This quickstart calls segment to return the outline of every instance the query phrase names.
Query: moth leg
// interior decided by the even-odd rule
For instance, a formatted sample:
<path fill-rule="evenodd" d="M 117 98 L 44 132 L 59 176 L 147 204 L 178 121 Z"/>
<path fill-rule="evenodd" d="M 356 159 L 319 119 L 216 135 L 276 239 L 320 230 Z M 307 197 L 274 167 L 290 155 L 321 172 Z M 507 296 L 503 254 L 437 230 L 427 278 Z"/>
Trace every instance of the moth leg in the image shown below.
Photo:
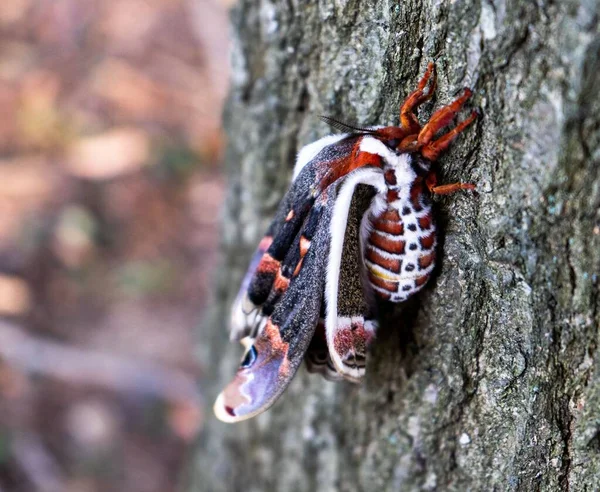
<path fill-rule="evenodd" d="M 416 116 L 413 112 L 417 107 L 432 97 L 436 87 L 436 79 L 435 64 L 430 61 L 425 73 L 419 83 L 418 88 L 409 95 L 405 100 L 401 108 L 400 115 L 401 126 L 411 134 L 418 134 L 421 130 L 421 126 Z M 428 91 L 424 92 L 426 86 L 431 78 L 431 85 Z"/>
<path fill-rule="evenodd" d="M 426 177 L 425 183 L 430 192 L 435 194 L 442 195 L 451 194 L 460 190 L 472 190 L 476 189 L 476 185 L 471 183 L 456 183 L 441 185 L 437 185 L 437 178 L 435 173 L 431 173 Z"/>
<path fill-rule="evenodd" d="M 462 190 L 472 190 L 476 189 L 476 185 L 472 183 L 462 183 L 458 182 L 460 183 L 455 183 L 437 186 L 432 189 L 432 193 L 443 195 L 447 194 L 451 194 L 457 191 Z"/>
<path fill-rule="evenodd" d="M 428 122 L 419 133 L 418 140 L 419 144 L 426 146 L 432 141 L 436 133 L 450 124 L 458 112 L 473 93 L 469 88 L 464 88 L 464 94 L 448 105 L 441 108 L 434 113 Z M 467 125 L 474 119 L 472 115 L 468 121 Z M 465 124 L 458 133 L 466 126 Z"/>
<path fill-rule="evenodd" d="M 418 134 L 414 133 L 404 138 L 399 145 L 397 149 L 402 152 L 414 152 L 419 151 L 421 147 L 417 140 Z"/>
<path fill-rule="evenodd" d="M 452 130 L 438 139 L 430 142 L 421 149 L 421 153 L 423 156 L 431 161 L 435 161 L 439 156 L 442 153 L 448 148 L 452 141 L 472 123 L 477 117 L 477 112 L 473 111 L 468 118 L 461 122 Z"/>

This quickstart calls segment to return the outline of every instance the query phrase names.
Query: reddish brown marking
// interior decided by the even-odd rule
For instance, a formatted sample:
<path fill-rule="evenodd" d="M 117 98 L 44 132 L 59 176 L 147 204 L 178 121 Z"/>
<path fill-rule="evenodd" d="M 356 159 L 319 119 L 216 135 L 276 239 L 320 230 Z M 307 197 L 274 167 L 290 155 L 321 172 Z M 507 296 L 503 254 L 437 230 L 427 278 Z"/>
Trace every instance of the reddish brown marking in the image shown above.
<path fill-rule="evenodd" d="M 391 208 L 386 210 L 383 214 L 378 217 L 379 220 L 385 220 L 395 222 L 401 221 L 400 216 L 398 210 Z"/>
<path fill-rule="evenodd" d="M 431 249 L 435 241 L 435 234 L 433 231 L 430 235 L 423 237 L 419 238 L 419 241 L 422 247 L 426 250 Z"/>
<path fill-rule="evenodd" d="M 352 324 L 352 332 L 354 340 L 353 345 L 354 351 L 358 354 L 364 356 L 366 352 L 367 345 L 369 338 L 364 326 L 364 318 L 361 317 L 357 320 L 353 319 Z"/>
<path fill-rule="evenodd" d="M 294 278 L 296 276 L 297 276 L 300 271 L 303 262 L 303 258 L 301 258 L 296 267 L 293 273 Z"/>
<path fill-rule="evenodd" d="M 389 292 L 393 293 L 397 291 L 398 287 L 398 282 L 387 281 L 375 275 L 370 271 L 368 271 L 368 277 L 372 285 L 376 286 Z"/>
<path fill-rule="evenodd" d="M 293 209 L 291 209 L 287 215 L 285 219 L 286 223 L 287 222 L 293 219 L 295 215 L 295 213 Z"/>
<path fill-rule="evenodd" d="M 288 343 L 284 342 L 281 338 L 279 326 L 274 324 L 270 318 L 269 318 L 265 327 L 259 339 L 264 337 L 269 340 L 270 344 L 270 348 L 272 352 L 278 352 L 283 354 L 287 352 L 288 347 Z"/>
<path fill-rule="evenodd" d="M 300 259 L 294 270 L 293 275 L 293 276 L 297 276 L 302 266 L 303 260 L 310 247 L 311 241 L 306 238 L 303 234 L 300 238 Z"/>
<path fill-rule="evenodd" d="M 396 254 L 403 254 L 405 249 L 405 241 L 390 239 L 386 237 L 382 236 L 375 231 L 371 235 L 369 239 L 370 244 L 380 249 L 389 253 Z"/>
<path fill-rule="evenodd" d="M 266 253 L 262 256 L 256 271 L 259 273 L 270 274 L 274 274 L 279 271 L 280 263 L 279 261 L 274 259 L 270 254 Z"/>
<path fill-rule="evenodd" d="M 259 244 L 258 249 L 261 251 L 265 251 L 269 248 L 273 241 L 273 238 L 270 236 L 267 236 L 263 237 Z"/>
<path fill-rule="evenodd" d="M 364 320 L 362 317 L 359 319 L 351 319 L 351 326 L 345 326 L 337 329 L 333 343 L 335 351 L 339 354 L 344 364 L 358 355 L 362 358 L 364 358 L 366 351 L 368 338 L 368 334 L 364 328 Z"/>
<path fill-rule="evenodd" d="M 301 236 L 300 241 L 300 257 L 304 257 L 308 251 L 310 247 L 311 241 L 306 238 L 303 236 Z"/>
<path fill-rule="evenodd" d="M 290 281 L 290 279 L 285 277 L 282 275 L 280 270 L 278 270 L 276 277 L 274 281 L 273 288 L 277 291 L 281 293 L 286 291 L 289 285 Z"/>
<path fill-rule="evenodd" d="M 372 263 L 381 267 L 386 270 L 396 273 L 400 273 L 401 270 L 402 260 L 385 258 L 376 251 L 370 248 L 367 248 L 366 257 Z"/>
<path fill-rule="evenodd" d="M 257 359 L 251 368 L 240 368 L 237 373 L 233 381 L 227 386 L 223 392 L 224 410 L 232 416 L 240 416 L 238 411 L 241 407 L 255 403 L 252 399 L 254 393 L 252 389 L 248 390 L 248 387 L 252 388 L 253 384 L 253 379 L 250 374 L 258 372 L 269 366 L 269 371 L 273 367 L 278 367 L 278 374 L 282 377 L 287 377 L 289 373 L 289 360 L 287 356 L 289 347 L 288 343 L 282 340 L 279 328 L 269 319 L 266 324 L 264 329 L 256 339 L 254 345 L 257 352 Z"/>
<path fill-rule="evenodd" d="M 429 267 L 433 262 L 435 258 L 435 253 L 433 250 L 432 252 L 426 255 L 419 257 L 418 263 L 419 265 L 419 269 L 425 269 Z"/>
<path fill-rule="evenodd" d="M 424 285 L 428 280 L 429 279 L 429 275 L 425 275 L 418 277 L 415 279 L 415 283 L 416 287 L 420 287 Z"/>
<path fill-rule="evenodd" d="M 430 214 L 426 214 L 418 219 L 418 221 L 419 225 L 422 230 L 426 230 L 430 228 L 432 224 L 432 219 Z"/>
<path fill-rule="evenodd" d="M 418 211 L 422 209 L 420 202 L 421 197 L 423 192 L 423 178 L 417 177 L 414 182 L 411 188 L 410 195 L 411 202 L 415 210 Z"/>
<path fill-rule="evenodd" d="M 378 155 L 360 151 L 360 144 L 363 138 L 359 138 L 353 148 L 349 155 L 337 160 L 335 160 L 328 164 L 328 169 L 322 178 L 319 183 L 319 188 L 322 190 L 326 189 L 330 184 L 354 170 L 368 165 L 382 167 L 381 157 Z"/>
<path fill-rule="evenodd" d="M 381 157 L 377 154 L 367 153 L 369 152 L 360 151 L 356 156 L 354 169 L 361 167 L 371 165 L 369 166 L 374 166 L 381 167 L 382 165 Z"/>
<path fill-rule="evenodd" d="M 287 356 L 289 345 L 288 343 L 282 340 L 279 326 L 272 323 L 271 319 L 268 319 L 267 323 L 263 331 L 256 340 L 255 345 L 259 357 L 264 355 L 266 359 L 264 363 L 267 363 L 278 359 L 282 361 L 278 371 L 281 376 L 286 376 L 289 371 L 289 360 Z"/>
<path fill-rule="evenodd" d="M 380 231 L 399 236 L 404 233 L 404 226 L 402 222 L 398 222 L 386 221 L 379 220 L 374 223 L 374 229 Z"/>
<path fill-rule="evenodd" d="M 352 347 L 352 341 L 353 341 L 350 329 L 337 329 L 334 339 L 334 348 L 335 352 L 341 355 L 345 355 Z"/>
<path fill-rule="evenodd" d="M 364 329 L 364 320 L 353 320 L 351 326 L 347 326 L 338 327 L 333 341 L 335 352 L 337 352 L 343 360 L 347 360 L 357 353 L 364 356 L 366 349 L 366 341 L 367 335 Z"/>
<path fill-rule="evenodd" d="M 393 169 L 389 169 L 385 171 L 384 176 L 385 182 L 389 185 L 396 185 L 397 183 L 396 175 Z"/>
<path fill-rule="evenodd" d="M 388 190 L 387 193 L 386 198 L 388 202 L 389 203 L 393 202 L 397 200 L 398 200 L 398 191 L 396 190 Z"/>

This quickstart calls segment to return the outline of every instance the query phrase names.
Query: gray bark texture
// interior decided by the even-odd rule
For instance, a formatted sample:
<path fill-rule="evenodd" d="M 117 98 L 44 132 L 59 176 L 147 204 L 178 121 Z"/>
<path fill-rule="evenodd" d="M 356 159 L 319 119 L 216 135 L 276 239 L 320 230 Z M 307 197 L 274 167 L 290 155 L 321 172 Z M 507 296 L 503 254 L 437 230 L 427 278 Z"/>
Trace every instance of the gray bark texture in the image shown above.
<path fill-rule="evenodd" d="M 422 121 L 466 85 L 474 89 L 473 104 L 482 108 L 482 118 L 462 135 L 439 162 L 439 183 L 462 181 L 477 183 L 479 194 L 459 193 L 436 200 L 436 217 L 441 230 L 440 261 L 434 281 L 412 302 L 386 311 L 362 385 L 326 382 L 302 368 L 286 393 L 266 414 L 236 425 L 219 423 L 207 407 L 207 423 L 190 464 L 190 491 L 385 491 L 450 490 L 591 491 L 600 489 L 600 127 L 600 41 L 596 0 L 435 0 L 398 2 L 371 0 L 241 0 L 233 12 L 233 79 L 224 121 L 228 137 L 227 170 L 230 181 L 223 228 L 223 260 L 215 284 L 215 305 L 200 334 L 199 358 L 208 370 L 202 387 L 209 403 L 233 374 L 242 354 L 242 346 L 228 343 L 229 308 L 248 261 L 288 184 L 298 148 L 332 131 L 317 118 L 321 113 L 362 125 L 398 123 L 398 105 L 413 88 L 430 60 L 438 62 L 438 97 L 418 112 Z"/>

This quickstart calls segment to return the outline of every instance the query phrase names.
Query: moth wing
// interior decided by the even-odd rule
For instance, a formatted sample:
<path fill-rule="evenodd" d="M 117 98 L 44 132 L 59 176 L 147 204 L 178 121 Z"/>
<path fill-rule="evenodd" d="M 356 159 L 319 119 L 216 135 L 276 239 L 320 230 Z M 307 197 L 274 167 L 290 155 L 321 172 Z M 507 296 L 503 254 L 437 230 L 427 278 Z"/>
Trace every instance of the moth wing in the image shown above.
<path fill-rule="evenodd" d="M 334 140 L 333 144 L 326 144 L 319 150 L 312 147 L 308 158 L 313 159 L 301 166 L 293 183 L 280 205 L 276 217 L 253 259 L 235 308 L 232 338 L 239 339 L 248 349 L 234 379 L 217 398 L 214 409 L 218 418 L 226 422 L 235 422 L 255 416 L 270 407 L 285 389 L 295 374 L 308 348 L 319 320 L 329 265 L 333 216 L 338 198 L 338 190 L 349 179 L 353 191 L 363 178 L 368 185 L 375 180 L 373 170 L 365 172 L 365 166 L 379 163 L 379 157 L 362 154 L 362 159 L 357 158 L 361 135 L 356 135 Z M 379 170 L 377 185 L 381 184 L 383 179 Z"/>
<path fill-rule="evenodd" d="M 275 298 L 272 294 L 273 288 L 282 273 L 289 278 L 293 272 L 282 272 L 287 266 L 282 264 L 294 245 L 299 247 L 299 243 L 294 244 L 300 230 L 309 216 L 317 196 L 316 186 L 335 169 L 343 167 L 351 157 L 352 151 L 360 136 L 336 135 L 323 138 L 306 146 L 300 150 L 294 172 L 293 182 L 280 204 L 273 220 L 265 236 L 259 245 L 252 259 L 232 308 L 230 328 L 230 339 L 242 341 L 246 337 L 254 338 L 258 327 L 265 322 L 263 305 L 267 304 L 266 311 L 272 310 Z M 288 270 L 296 267 L 291 258 Z"/>
<path fill-rule="evenodd" d="M 381 169 L 376 167 L 364 167 L 349 174 L 339 188 L 334 205 L 330 229 L 331 242 L 327 264 L 325 296 L 326 315 L 325 320 L 325 331 L 330 360 L 339 374 L 349 381 L 357 382 L 364 376 L 367 348 L 377 327 L 371 290 L 365 275 L 363 248 L 371 226 L 366 212 L 372 207 L 385 206 L 381 194 L 387 190 Z"/>
<path fill-rule="evenodd" d="M 322 375 L 326 380 L 333 381 L 339 381 L 344 380 L 344 376 L 338 372 L 331 359 L 327 343 L 325 329 L 325 320 L 321 318 L 318 324 L 312 339 L 305 355 L 305 361 L 307 369 L 310 373 L 317 373 Z"/>
<path fill-rule="evenodd" d="M 332 187 L 319 196 L 298 235 L 296 243 L 300 244 L 306 236 L 311 237 L 310 242 L 293 273 L 293 278 L 281 289 L 276 278 L 271 292 L 260 309 L 255 338 L 244 340 L 248 345 L 248 350 L 234 378 L 218 397 L 214 406 L 215 415 L 224 422 L 236 422 L 253 417 L 270 407 L 286 388 L 296 372 L 310 343 L 319 320 L 325 285 L 325 272 L 330 242 L 329 227 L 333 212 L 335 196 Z M 281 264 L 286 266 L 297 257 L 293 247 Z"/>
<path fill-rule="evenodd" d="M 273 239 L 268 235 L 263 238 L 252 257 L 246 273 L 243 279 L 239 290 L 231 309 L 230 328 L 230 340 L 242 340 L 252 336 L 259 312 L 259 307 L 252 303 L 248 296 L 248 290 L 252 281 L 256 274 L 256 270 Z"/>
<path fill-rule="evenodd" d="M 253 256 L 232 309 L 230 328 L 230 339 L 235 340 L 241 340 L 247 337 L 254 338 L 264 316 L 262 308 L 267 300 L 278 278 L 281 274 L 282 264 L 306 218 L 312 207 L 314 200 L 305 182 L 301 181 L 294 183 L 282 201 L 275 217 Z"/>

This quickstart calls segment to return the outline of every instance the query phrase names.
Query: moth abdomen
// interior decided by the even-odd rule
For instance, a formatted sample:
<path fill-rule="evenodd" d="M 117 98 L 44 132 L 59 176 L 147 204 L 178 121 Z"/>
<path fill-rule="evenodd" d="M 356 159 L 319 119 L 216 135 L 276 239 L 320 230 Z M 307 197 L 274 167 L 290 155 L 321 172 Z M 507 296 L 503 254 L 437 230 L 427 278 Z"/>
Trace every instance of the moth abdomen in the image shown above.
<path fill-rule="evenodd" d="M 365 264 L 370 285 L 377 296 L 385 300 L 396 302 L 404 301 L 424 287 L 435 265 L 436 230 L 430 202 L 425 196 L 428 192 L 423 185 L 423 178 L 414 171 L 415 167 L 423 168 L 428 165 L 427 161 L 417 166 L 413 161 L 419 158 L 407 153 L 398 155 L 387 152 L 383 157 L 386 192 L 380 194 L 385 204 L 384 210 L 376 210 L 374 204 L 368 215 L 372 228 L 366 240 L 365 251 Z"/>

